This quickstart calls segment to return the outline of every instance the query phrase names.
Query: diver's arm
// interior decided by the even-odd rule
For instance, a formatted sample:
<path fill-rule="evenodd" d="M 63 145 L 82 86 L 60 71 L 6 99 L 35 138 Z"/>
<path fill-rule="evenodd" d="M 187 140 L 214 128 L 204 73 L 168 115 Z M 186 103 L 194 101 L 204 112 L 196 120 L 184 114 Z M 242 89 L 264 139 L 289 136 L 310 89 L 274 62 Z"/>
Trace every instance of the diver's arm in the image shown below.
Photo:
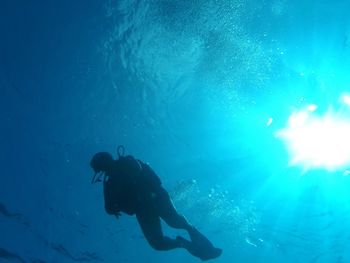
<path fill-rule="evenodd" d="M 120 214 L 121 210 L 119 208 L 118 204 L 114 202 L 111 202 L 110 198 L 109 198 L 105 196 L 105 210 L 108 214 L 113 215 Z"/>
<path fill-rule="evenodd" d="M 105 209 L 108 214 L 113 215 L 118 215 L 116 214 L 120 215 L 120 214 L 121 210 L 120 212 L 119 208 L 117 204 L 110 204 L 107 202 L 105 202 Z"/>
<path fill-rule="evenodd" d="M 112 191 L 115 189 L 111 189 L 110 185 L 106 182 L 104 184 L 104 192 L 105 210 L 106 212 L 111 215 L 120 215 L 121 210 L 120 209 L 118 204 L 115 199 L 115 193 Z"/>
<path fill-rule="evenodd" d="M 118 219 L 121 215 L 121 212 L 118 205 L 117 204 L 113 204 L 106 202 L 106 198 L 105 200 L 105 209 L 107 213 L 111 215 L 116 215 L 114 216 Z"/>

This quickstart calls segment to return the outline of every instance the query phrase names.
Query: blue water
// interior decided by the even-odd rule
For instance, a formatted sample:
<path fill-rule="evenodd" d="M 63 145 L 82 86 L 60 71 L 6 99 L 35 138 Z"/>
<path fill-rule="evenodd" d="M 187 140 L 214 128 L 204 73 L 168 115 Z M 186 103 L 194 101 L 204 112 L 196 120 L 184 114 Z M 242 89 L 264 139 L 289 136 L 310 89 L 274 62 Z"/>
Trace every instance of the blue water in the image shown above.
<path fill-rule="evenodd" d="M 227 0 L 143 0 L 27 1 L 13 0 L 0 3 L 0 160 L 1 168 L 0 199 L 0 262 L 7 262 L 200 262 L 182 250 L 159 252 L 152 250 L 143 237 L 134 217 L 123 215 L 118 221 L 105 213 L 101 185 L 91 185 L 92 170 L 88 167 L 91 156 L 98 151 L 109 151 L 115 154 L 117 145 L 124 144 L 127 152 L 151 164 L 171 194 L 178 209 L 219 247 L 223 248 L 224 254 L 214 262 L 279 262 L 342 263 L 349 262 L 350 178 L 341 171 L 307 170 L 289 164 L 290 156 L 284 144 L 273 134 L 285 126 L 292 111 L 309 103 L 317 103 L 322 111 L 337 102 L 339 94 L 350 91 L 350 34 L 349 1 Z M 173 230 L 164 225 L 164 231 L 171 236 L 181 233 Z M 270 117 L 273 124 L 266 125 Z"/>

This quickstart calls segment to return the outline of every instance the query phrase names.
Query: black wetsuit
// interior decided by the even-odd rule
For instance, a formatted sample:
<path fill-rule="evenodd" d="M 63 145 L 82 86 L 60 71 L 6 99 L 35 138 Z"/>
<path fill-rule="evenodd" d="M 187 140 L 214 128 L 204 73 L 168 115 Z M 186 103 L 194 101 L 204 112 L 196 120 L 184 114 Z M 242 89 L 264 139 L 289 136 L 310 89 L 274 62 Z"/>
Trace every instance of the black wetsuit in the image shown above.
<path fill-rule="evenodd" d="M 122 157 L 115 162 L 115 166 L 110 171 L 106 171 L 106 176 L 104 182 L 104 188 L 105 208 L 107 213 L 117 215 L 121 212 L 131 215 L 135 214 L 146 239 L 153 248 L 159 250 L 168 250 L 183 246 L 179 240 L 169 238 L 163 235 L 160 218 L 162 219 L 170 226 L 177 229 L 184 229 L 188 230 L 191 226 L 189 225 L 184 217 L 178 214 L 166 190 L 162 187 L 160 179 L 150 167 L 150 166 L 130 156 Z"/>

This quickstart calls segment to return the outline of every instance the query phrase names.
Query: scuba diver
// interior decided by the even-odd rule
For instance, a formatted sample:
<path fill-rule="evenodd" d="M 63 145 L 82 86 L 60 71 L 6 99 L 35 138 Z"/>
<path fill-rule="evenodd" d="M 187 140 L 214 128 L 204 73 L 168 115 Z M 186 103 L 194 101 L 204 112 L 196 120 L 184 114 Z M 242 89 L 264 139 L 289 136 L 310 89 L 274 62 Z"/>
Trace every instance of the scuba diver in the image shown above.
<path fill-rule="evenodd" d="M 115 160 L 109 152 L 100 152 L 95 154 L 92 158 L 90 164 L 95 173 L 91 183 L 102 182 L 103 180 L 105 209 L 108 214 L 113 215 L 117 218 L 123 213 L 130 215 L 135 215 L 143 233 L 150 246 L 157 250 L 163 251 L 178 248 L 184 248 L 194 256 L 199 258 L 204 261 L 216 258 L 221 255 L 222 250 L 214 247 L 210 241 L 194 227 L 188 223 L 184 216 L 178 214 L 172 202 L 168 193 L 162 186 L 160 179 L 151 168 L 148 164 L 136 159 L 130 155 L 124 156 L 125 150 L 123 146 L 118 146 L 118 153 L 119 159 Z M 161 219 L 165 221 L 170 227 L 177 229 L 183 229 L 187 231 L 191 240 L 178 236 L 174 239 L 163 235 L 161 224 Z"/>

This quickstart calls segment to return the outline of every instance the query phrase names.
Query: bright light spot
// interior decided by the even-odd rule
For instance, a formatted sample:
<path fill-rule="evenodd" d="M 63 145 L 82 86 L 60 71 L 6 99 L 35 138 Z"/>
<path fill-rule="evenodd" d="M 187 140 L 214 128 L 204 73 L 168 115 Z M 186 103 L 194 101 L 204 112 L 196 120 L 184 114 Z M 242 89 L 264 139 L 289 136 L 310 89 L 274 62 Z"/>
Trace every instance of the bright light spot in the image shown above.
<path fill-rule="evenodd" d="M 276 136 L 284 141 L 286 144 L 291 156 L 290 165 L 299 165 L 304 167 L 304 169 L 323 168 L 332 171 L 340 169 L 350 164 L 350 116 L 339 112 L 336 114 L 330 110 L 323 116 L 316 115 L 315 111 L 317 107 L 316 105 L 308 105 L 306 109 L 294 112 L 289 118 L 287 127 L 277 132 Z"/>
<path fill-rule="evenodd" d="M 273 120 L 271 117 L 270 117 L 267 122 L 266 125 L 266 126 L 270 126 L 272 124 Z"/>
<path fill-rule="evenodd" d="M 307 109 L 311 112 L 315 111 L 317 109 L 317 105 L 313 104 L 309 105 L 308 105 Z"/>
<path fill-rule="evenodd" d="M 348 94 L 343 94 L 341 97 L 342 102 L 348 106 L 350 106 L 350 95 Z"/>

